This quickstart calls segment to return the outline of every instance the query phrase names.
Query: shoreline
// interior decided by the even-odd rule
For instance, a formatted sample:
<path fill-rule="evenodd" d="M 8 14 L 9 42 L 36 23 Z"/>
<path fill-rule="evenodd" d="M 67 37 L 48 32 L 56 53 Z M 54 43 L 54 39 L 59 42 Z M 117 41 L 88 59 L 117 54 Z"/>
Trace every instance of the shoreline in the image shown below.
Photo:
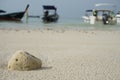
<path fill-rule="evenodd" d="M 68 28 L 59 28 L 49 27 L 45 27 L 43 28 L 0 28 L 0 30 L 11 30 L 9 31 L 14 30 L 18 31 L 23 30 L 27 30 L 40 31 L 45 31 L 43 30 L 50 31 L 79 31 L 77 32 L 82 31 L 120 31 L 119 29 L 106 29 L 102 28 L 90 29 L 82 29 L 74 28 L 76 29 Z"/>

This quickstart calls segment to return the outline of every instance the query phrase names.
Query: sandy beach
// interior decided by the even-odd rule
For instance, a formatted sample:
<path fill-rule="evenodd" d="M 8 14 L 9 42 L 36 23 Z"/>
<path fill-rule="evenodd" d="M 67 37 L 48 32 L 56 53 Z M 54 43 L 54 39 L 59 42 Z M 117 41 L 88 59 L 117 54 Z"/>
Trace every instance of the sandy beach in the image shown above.
<path fill-rule="evenodd" d="M 51 30 L 47 29 L 35 30 L 27 30 L 25 29 L 21 30 L 17 29 L 0 29 L 0 80 L 120 80 L 120 31 L 116 30 Z M 41 59 L 43 63 L 42 68 L 37 70 L 25 71 L 9 71 L 7 68 L 8 61 L 11 57 L 17 50 L 24 50 L 37 57 Z"/>

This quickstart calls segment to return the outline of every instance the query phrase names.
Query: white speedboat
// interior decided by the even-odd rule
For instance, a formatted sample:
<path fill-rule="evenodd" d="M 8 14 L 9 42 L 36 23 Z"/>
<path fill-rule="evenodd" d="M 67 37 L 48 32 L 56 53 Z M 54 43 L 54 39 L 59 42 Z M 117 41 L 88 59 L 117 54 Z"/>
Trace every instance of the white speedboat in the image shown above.
<path fill-rule="evenodd" d="M 85 16 L 82 16 L 84 22 L 87 23 L 94 24 L 98 22 L 102 22 L 104 24 L 116 24 L 117 23 L 117 19 L 116 18 L 113 10 L 105 9 L 92 9 L 90 10 L 86 10 L 86 12 Z M 111 4 L 107 4 L 103 3 L 105 4 L 96 4 L 95 6 L 109 5 L 113 5 Z"/>

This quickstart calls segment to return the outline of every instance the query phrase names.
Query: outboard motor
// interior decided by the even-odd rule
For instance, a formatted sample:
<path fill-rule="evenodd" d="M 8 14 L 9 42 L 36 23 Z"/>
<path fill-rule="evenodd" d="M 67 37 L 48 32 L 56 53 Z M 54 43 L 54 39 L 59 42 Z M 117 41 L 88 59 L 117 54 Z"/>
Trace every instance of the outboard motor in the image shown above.
<path fill-rule="evenodd" d="M 107 14 L 103 14 L 103 18 L 102 21 L 103 19 L 103 24 L 108 24 L 108 15 Z"/>

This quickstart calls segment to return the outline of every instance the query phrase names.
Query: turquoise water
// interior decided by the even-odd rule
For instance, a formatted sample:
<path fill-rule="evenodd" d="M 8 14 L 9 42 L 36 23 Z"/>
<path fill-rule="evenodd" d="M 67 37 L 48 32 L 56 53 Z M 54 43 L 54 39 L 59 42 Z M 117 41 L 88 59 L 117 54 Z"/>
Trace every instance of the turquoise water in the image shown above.
<path fill-rule="evenodd" d="M 83 22 L 82 19 L 68 19 L 70 18 L 65 19 L 61 18 L 57 21 L 59 22 L 53 23 L 48 23 L 46 24 L 42 22 L 41 18 L 29 18 L 27 22 L 26 23 L 26 19 L 24 17 L 21 22 L 13 22 L 1 21 L 0 24 L 0 28 L 11 28 L 26 29 L 38 29 L 47 28 L 51 28 L 56 29 L 56 28 L 60 29 L 58 28 L 65 29 L 74 29 L 79 30 L 84 29 L 82 30 L 90 29 L 88 30 L 100 29 L 107 30 L 105 29 L 112 30 L 120 30 L 120 24 L 113 25 L 109 25 L 97 24 L 91 25 Z"/>

